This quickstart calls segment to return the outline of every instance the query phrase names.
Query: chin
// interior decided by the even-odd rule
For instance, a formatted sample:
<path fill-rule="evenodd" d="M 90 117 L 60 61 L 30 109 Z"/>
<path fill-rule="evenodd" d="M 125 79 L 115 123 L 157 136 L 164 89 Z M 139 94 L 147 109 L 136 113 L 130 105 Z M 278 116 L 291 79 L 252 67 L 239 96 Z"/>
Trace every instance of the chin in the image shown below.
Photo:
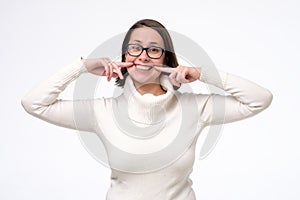
<path fill-rule="evenodd" d="M 137 82 L 141 84 L 153 83 L 157 83 L 159 81 L 159 77 L 161 73 L 157 71 L 154 71 L 154 68 L 153 71 L 151 70 L 147 72 L 140 72 L 137 70 L 132 70 L 128 71 L 128 72 L 130 76 L 134 82 Z"/>
<path fill-rule="evenodd" d="M 134 82 L 136 82 L 140 84 L 143 84 L 156 83 L 159 81 L 159 74 L 155 76 L 147 76 L 149 77 L 145 76 L 135 75 L 130 75 L 130 76 Z"/>
<path fill-rule="evenodd" d="M 153 83 L 157 83 L 157 78 L 155 79 L 151 78 L 139 77 L 131 77 L 134 82 L 138 82 L 140 84 L 146 84 Z"/>

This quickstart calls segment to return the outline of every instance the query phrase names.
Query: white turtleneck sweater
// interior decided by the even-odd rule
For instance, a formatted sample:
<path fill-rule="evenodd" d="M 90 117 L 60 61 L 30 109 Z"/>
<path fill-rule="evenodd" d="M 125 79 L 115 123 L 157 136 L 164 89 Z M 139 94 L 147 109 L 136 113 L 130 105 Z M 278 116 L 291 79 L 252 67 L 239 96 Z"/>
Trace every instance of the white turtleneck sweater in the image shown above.
<path fill-rule="evenodd" d="M 127 77 L 123 92 L 119 97 L 79 100 L 65 100 L 57 99 L 59 94 L 74 80 L 87 71 L 79 57 L 71 64 L 62 69 L 40 84 L 26 95 L 22 100 L 22 105 L 27 112 L 36 117 L 59 126 L 68 128 L 96 133 L 101 139 L 105 147 L 109 164 L 112 170 L 111 179 L 111 186 L 107 194 L 107 200 L 196 200 L 192 186 L 192 182 L 189 177 L 192 171 L 195 157 L 195 147 L 197 139 L 201 131 L 205 126 L 236 121 L 252 116 L 268 107 L 272 99 L 272 93 L 252 82 L 231 74 L 219 72 L 222 83 L 216 79 L 216 76 L 207 70 L 203 70 L 200 80 L 223 89 L 229 95 L 182 93 L 173 90 L 167 76 L 161 76 L 161 83 L 167 90 L 166 94 L 155 96 L 148 94 L 142 95 L 137 92 L 130 76 Z"/>

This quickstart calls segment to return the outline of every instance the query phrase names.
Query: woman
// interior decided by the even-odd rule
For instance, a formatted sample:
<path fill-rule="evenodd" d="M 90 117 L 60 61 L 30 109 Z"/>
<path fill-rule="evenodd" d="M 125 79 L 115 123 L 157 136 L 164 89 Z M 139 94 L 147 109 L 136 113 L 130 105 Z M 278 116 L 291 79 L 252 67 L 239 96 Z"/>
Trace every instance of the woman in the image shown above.
<path fill-rule="evenodd" d="M 268 107 L 272 100 L 272 93 L 254 83 L 229 73 L 219 72 L 221 82 L 217 80 L 214 75 L 200 67 L 190 67 L 178 65 L 171 38 L 164 26 L 155 20 L 145 19 L 137 22 L 130 28 L 125 37 L 122 47 L 122 62 L 113 62 L 107 58 L 99 58 L 89 59 L 79 58 L 70 65 L 59 71 L 30 92 L 22 100 L 22 105 L 28 113 L 53 124 L 73 129 L 94 132 L 100 137 L 107 151 L 108 162 L 112 170 L 111 179 L 111 186 L 107 194 L 107 200 L 148 200 L 152 199 L 167 200 L 196 200 L 190 177 L 194 162 L 196 141 L 202 129 L 207 125 L 225 123 L 243 119 L 254 115 Z M 100 76 L 106 76 L 108 81 L 115 77 L 117 86 L 123 87 L 123 92 L 119 97 L 71 101 L 57 99 L 58 95 L 66 88 L 69 83 L 79 77 L 82 73 L 90 73 Z M 183 83 L 190 83 L 197 80 L 219 87 L 230 95 L 181 93 L 177 90 Z M 222 105 L 219 110 L 215 110 L 217 105 Z M 181 120 L 179 116 L 185 116 Z"/>

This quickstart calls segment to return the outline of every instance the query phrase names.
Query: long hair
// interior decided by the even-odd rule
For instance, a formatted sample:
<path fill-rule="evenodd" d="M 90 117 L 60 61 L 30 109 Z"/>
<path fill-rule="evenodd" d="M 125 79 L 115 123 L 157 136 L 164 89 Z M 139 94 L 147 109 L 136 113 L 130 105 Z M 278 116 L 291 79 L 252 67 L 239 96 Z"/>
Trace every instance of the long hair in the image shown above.
<path fill-rule="evenodd" d="M 126 34 L 122 44 L 122 62 L 125 62 L 126 60 L 125 56 L 126 52 L 126 46 L 129 42 L 132 32 L 137 28 L 147 27 L 151 28 L 155 30 L 159 33 L 163 40 L 165 49 L 165 57 L 164 64 L 170 67 L 174 68 L 178 66 L 178 63 L 176 55 L 174 49 L 173 43 L 170 35 L 166 28 L 159 22 L 151 19 L 144 19 L 139 21 L 138 21 L 130 28 Z M 124 86 L 126 78 L 128 75 L 127 68 L 122 68 L 121 71 L 124 77 L 124 79 L 123 80 L 118 77 L 115 82 L 116 85 L 122 87 Z M 178 87 L 173 85 L 174 89 L 178 89 Z"/>

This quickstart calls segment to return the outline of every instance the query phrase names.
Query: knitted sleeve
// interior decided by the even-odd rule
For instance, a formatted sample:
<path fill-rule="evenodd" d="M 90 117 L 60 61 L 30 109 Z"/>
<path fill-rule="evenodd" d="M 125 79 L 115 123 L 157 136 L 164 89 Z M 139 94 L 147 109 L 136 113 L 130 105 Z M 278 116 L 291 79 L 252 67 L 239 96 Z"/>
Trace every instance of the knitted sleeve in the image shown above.
<path fill-rule="evenodd" d="M 21 103 L 25 110 L 30 114 L 38 118 L 53 124 L 64 127 L 74 129 L 86 131 L 93 131 L 93 105 L 95 100 L 92 99 L 88 100 L 66 100 L 58 99 L 59 94 L 64 91 L 66 87 L 83 73 L 87 72 L 86 68 L 84 67 L 80 57 L 69 65 L 63 68 L 34 88 L 30 91 L 22 98 Z"/>
<path fill-rule="evenodd" d="M 207 125 L 212 124 L 216 124 L 227 123 L 243 119 L 254 115 L 262 111 L 267 108 L 270 104 L 272 100 L 272 95 L 270 91 L 250 81 L 235 75 L 223 72 L 220 71 L 216 73 L 208 70 L 202 72 L 200 79 L 200 81 L 213 85 L 223 90 L 225 93 L 224 95 L 220 94 L 209 94 L 205 95 L 201 94 L 197 95 L 197 100 L 199 104 L 200 120 L 203 123 Z"/>

